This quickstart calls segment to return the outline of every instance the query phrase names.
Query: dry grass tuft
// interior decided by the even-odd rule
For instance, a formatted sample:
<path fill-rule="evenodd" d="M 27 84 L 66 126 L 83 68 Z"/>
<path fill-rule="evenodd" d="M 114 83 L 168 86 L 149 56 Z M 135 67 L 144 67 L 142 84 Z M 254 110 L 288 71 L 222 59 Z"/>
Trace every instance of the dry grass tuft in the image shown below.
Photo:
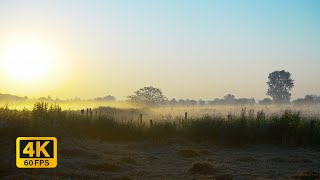
<path fill-rule="evenodd" d="M 310 170 L 306 170 L 308 171 L 302 171 L 297 173 L 297 174 L 291 177 L 294 179 L 307 180 L 311 180 L 320 179 L 320 174 Z"/>
<path fill-rule="evenodd" d="M 180 156 L 189 158 L 192 157 L 196 157 L 200 155 L 198 152 L 192 149 L 182 149 L 177 152 Z"/>
<path fill-rule="evenodd" d="M 193 173 L 204 174 L 212 174 L 214 169 L 212 164 L 210 162 L 206 161 L 201 161 L 203 162 L 195 162 L 193 163 L 191 168 L 188 170 Z"/>
<path fill-rule="evenodd" d="M 199 153 L 203 155 L 210 155 L 211 153 L 212 152 L 206 149 L 203 150 L 200 150 Z"/>

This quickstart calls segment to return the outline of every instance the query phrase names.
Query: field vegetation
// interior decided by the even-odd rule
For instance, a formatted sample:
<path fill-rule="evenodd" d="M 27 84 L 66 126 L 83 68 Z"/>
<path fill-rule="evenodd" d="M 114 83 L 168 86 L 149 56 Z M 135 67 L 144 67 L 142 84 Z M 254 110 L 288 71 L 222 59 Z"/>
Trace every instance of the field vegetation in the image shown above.
<path fill-rule="evenodd" d="M 38 102 L 30 109 L 15 110 L 8 107 L 0 107 L 0 129 L 2 161 L 0 165 L 0 176 L 9 179 L 17 179 L 26 178 L 35 179 L 60 178 L 95 179 L 99 178 L 118 179 L 151 179 L 155 178 L 176 179 L 183 178 L 210 179 L 214 178 L 221 179 L 246 178 L 252 179 L 260 177 L 269 178 L 290 178 L 301 179 L 305 178 L 314 179 L 319 178 L 320 150 L 320 122 L 317 115 L 306 115 L 297 110 L 281 109 L 271 106 L 266 107 L 271 111 L 264 112 L 263 107 L 257 106 L 243 107 L 237 106 L 205 107 L 193 107 L 131 108 L 118 108 L 108 107 L 92 108 L 87 115 L 86 110 L 82 115 L 80 110 L 64 110 L 59 105 L 42 102 Z M 15 168 L 15 139 L 19 136 L 54 136 L 58 138 L 58 167 L 52 171 L 39 169 L 28 171 Z M 232 111 L 240 108 L 239 114 Z M 184 112 L 189 111 L 186 119 Z M 142 121 L 139 117 L 143 115 Z"/>
<path fill-rule="evenodd" d="M 226 116 L 221 113 L 207 112 L 201 116 L 198 114 L 190 116 L 186 113 L 176 116 L 175 114 L 157 115 L 153 115 L 160 112 L 158 109 L 153 110 L 147 109 L 120 109 L 108 107 L 93 108 L 83 113 L 79 111 L 64 110 L 58 105 L 39 102 L 34 105 L 32 110 L 25 109 L 21 110 L 13 110 L 6 107 L 0 108 L 1 126 L 2 136 L 10 137 L 14 138 L 18 136 L 64 136 L 69 134 L 73 136 L 78 136 L 91 137 L 113 141 L 139 141 L 143 140 L 164 141 L 172 139 L 185 139 L 195 141 L 208 141 L 217 144 L 239 145 L 248 144 L 263 144 L 268 143 L 275 144 L 316 145 L 320 144 L 320 123 L 319 116 L 305 116 L 300 111 L 287 109 L 276 113 L 267 113 L 263 110 L 248 109 L 244 106 L 239 114 L 230 112 Z"/>
<path fill-rule="evenodd" d="M 1 95 L 7 99 L 13 98 L 17 101 L 2 104 L 0 111 L 0 154 L 4 160 L 0 165 L 0 176 L 10 179 L 46 179 L 50 178 L 103 179 L 107 178 L 112 179 L 179 179 L 183 178 L 206 179 L 227 179 L 240 178 L 244 179 L 273 178 L 319 179 L 320 159 L 320 125 L 319 96 L 309 95 L 294 101 L 290 101 L 291 95 L 290 91 L 294 85 L 290 73 L 283 71 L 275 71 L 269 75 L 269 88 L 267 93 L 272 99 L 266 98 L 260 101 L 250 98 L 236 98 L 233 94 L 228 94 L 221 99 L 217 98 L 211 101 L 183 99 L 174 99 L 168 100 L 163 94 L 161 89 L 150 86 L 139 89 L 125 101 L 118 101 L 112 96 L 108 96 L 85 100 L 77 99 L 64 100 L 48 98 L 29 99 L 8 95 Z M 25 136 L 53 136 L 58 138 L 58 166 L 54 171 L 50 171 L 38 169 L 33 171 L 18 171 L 15 167 L 15 138 Z"/>

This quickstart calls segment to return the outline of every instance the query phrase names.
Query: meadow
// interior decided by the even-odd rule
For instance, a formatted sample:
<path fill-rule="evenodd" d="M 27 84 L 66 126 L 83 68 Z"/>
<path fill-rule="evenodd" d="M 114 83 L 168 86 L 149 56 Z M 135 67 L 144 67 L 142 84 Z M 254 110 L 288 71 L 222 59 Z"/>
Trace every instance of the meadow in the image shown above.
<path fill-rule="evenodd" d="M 154 108 L 128 107 L 118 108 L 114 107 L 98 106 L 86 109 L 81 114 L 81 109 L 75 110 L 62 108 L 58 105 L 41 102 L 37 102 L 30 108 L 16 109 L 5 106 L 0 109 L 1 156 L 5 160 L 1 162 L 0 175 L 9 179 L 16 178 L 45 178 L 49 176 L 60 178 L 103 178 L 107 177 L 116 179 L 163 178 L 216 178 L 220 179 L 251 178 L 319 178 L 320 160 L 320 132 L 319 105 L 307 106 L 239 106 L 163 107 Z M 54 171 L 46 170 L 18 170 L 15 166 L 15 139 L 20 136 L 54 136 L 58 138 L 59 144 L 59 166 Z"/>

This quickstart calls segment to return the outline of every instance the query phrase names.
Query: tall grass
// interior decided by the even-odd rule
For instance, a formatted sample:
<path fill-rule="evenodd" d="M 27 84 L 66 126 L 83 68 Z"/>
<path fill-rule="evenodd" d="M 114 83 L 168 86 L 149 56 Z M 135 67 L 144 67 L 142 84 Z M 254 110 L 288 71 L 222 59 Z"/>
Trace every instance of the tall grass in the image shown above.
<path fill-rule="evenodd" d="M 110 115 L 90 116 L 83 116 L 78 113 L 67 111 L 63 111 L 58 105 L 49 105 L 46 103 L 40 102 L 35 104 L 32 110 L 25 109 L 21 110 L 12 110 L 7 107 L 0 108 L 0 136 L 3 138 L 15 138 L 19 136 L 54 136 L 61 138 L 68 136 L 86 137 L 97 138 L 110 141 L 142 141 L 147 140 L 158 141 L 162 141 L 179 138 L 198 142 L 205 141 L 220 144 L 232 145 L 253 144 L 279 144 L 302 145 L 320 145 L 320 118 L 309 118 L 301 116 L 299 112 L 287 110 L 279 114 L 267 115 L 261 110 L 256 113 L 252 110 L 243 109 L 239 116 L 231 116 L 226 117 L 218 116 L 211 116 L 207 115 L 200 118 L 193 118 L 186 120 L 178 117 L 174 120 L 169 120 L 153 121 L 152 127 L 145 122 L 141 123 L 136 120 L 119 120 Z"/>

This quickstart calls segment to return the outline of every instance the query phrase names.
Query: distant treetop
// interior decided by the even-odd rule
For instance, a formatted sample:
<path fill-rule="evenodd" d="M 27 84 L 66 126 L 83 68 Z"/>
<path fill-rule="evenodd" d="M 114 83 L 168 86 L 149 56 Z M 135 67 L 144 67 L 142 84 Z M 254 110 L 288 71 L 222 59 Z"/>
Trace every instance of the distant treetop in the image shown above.
<path fill-rule="evenodd" d="M 95 101 L 106 101 L 111 102 L 112 101 L 116 101 L 116 98 L 114 96 L 108 95 L 107 96 L 94 98 Z"/>
<path fill-rule="evenodd" d="M 129 101 L 140 104 L 147 105 L 156 106 L 164 104 L 167 99 L 163 94 L 161 90 L 161 89 L 150 86 L 149 87 L 145 87 L 135 91 L 133 95 L 127 97 Z"/>
<path fill-rule="evenodd" d="M 269 74 L 268 79 L 269 79 L 267 83 L 268 87 L 269 87 L 267 92 L 266 94 L 272 97 L 274 102 L 277 103 L 286 103 L 290 102 L 291 96 L 290 90 L 294 87 L 294 81 L 291 77 L 291 75 L 289 72 L 282 70 L 280 71 L 275 71 Z"/>

